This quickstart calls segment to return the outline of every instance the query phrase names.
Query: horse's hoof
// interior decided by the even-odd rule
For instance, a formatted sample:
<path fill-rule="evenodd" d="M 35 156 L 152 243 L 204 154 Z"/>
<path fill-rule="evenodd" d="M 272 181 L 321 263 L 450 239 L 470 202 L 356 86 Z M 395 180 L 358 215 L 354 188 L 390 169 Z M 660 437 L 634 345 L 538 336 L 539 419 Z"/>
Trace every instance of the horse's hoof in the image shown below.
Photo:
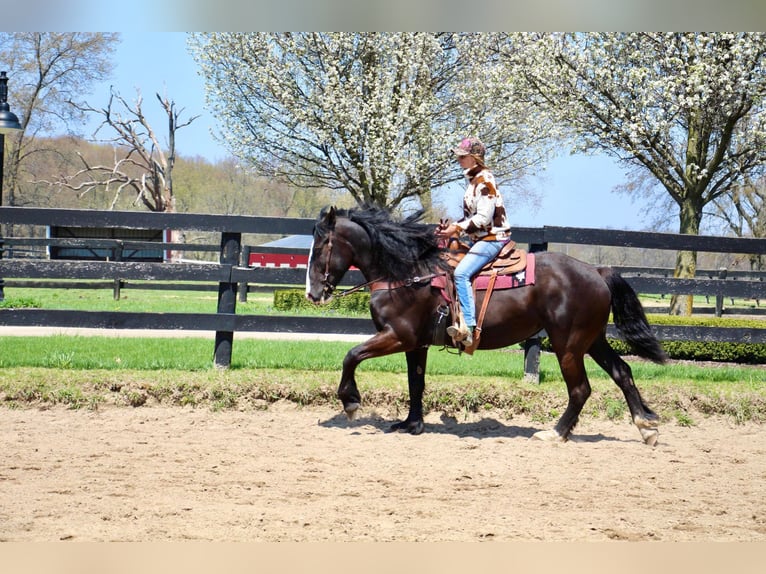
<path fill-rule="evenodd" d="M 646 445 L 654 447 L 657 444 L 659 436 L 659 431 L 655 428 L 648 429 L 644 428 L 639 428 L 640 432 L 643 439 Z"/>
<path fill-rule="evenodd" d="M 536 432 L 531 438 L 534 440 L 539 440 L 547 442 L 566 442 L 566 438 L 561 436 L 557 431 L 553 430 L 545 430 Z"/>
<path fill-rule="evenodd" d="M 361 403 L 350 403 L 344 406 L 344 411 L 349 421 L 353 421 L 357 414 Z"/>
<path fill-rule="evenodd" d="M 659 431 L 657 427 L 658 423 L 658 418 L 655 416 L 651 418 L 634 417 L 633 421 L 639 430 L 645 443 L 650 446 L 654 446 L 658 443 Z"/>
<path fill-rule="evenodd" d="M 424 423 L 421 421 L 411 422 L 404 421 L 393 424 L 388 431 L 393 432 L 406 432 L 413 435 L 421 435 L 424 431 Z"/>

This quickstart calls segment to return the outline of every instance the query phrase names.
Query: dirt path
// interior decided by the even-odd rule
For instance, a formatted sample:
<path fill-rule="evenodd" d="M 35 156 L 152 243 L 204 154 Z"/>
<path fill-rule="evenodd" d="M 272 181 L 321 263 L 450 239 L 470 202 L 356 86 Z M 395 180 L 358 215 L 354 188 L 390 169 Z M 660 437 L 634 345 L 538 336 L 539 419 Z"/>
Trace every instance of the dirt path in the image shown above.
<path fill-rule="evenodd" d="M 663 426 L 660 445 L 653 449 L 642 444 L 638 431 L 626 422 L 584 421 L 568 444 L 546 444 L 528 440 L 541 425 L 524 419 L 505 420 L 491 414 L 458 421 L 432 413 L 427 419 L 427 433 L 418 437 L 383 432 L 391 421 L 368 409 L 360 421 L 349 423 L 333 409 L 276 404 L 264 411 L 214 412 L 207 409 L 110 407 L 95 411 L 1 409 L 0 541 L 158 541 L 181 540 L 276 541 L 385 541 L 570 540 L 766 541 L 766 429 L 756 425 L 735 426 L 721 419 L 705 419 L 696 427 Z"/>

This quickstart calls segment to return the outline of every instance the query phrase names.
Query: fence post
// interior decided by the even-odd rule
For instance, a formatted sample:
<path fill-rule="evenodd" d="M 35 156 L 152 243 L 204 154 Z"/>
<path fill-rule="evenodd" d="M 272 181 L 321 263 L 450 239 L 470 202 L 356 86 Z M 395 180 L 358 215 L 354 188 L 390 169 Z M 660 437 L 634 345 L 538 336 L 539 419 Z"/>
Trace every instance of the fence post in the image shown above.
<path fill-rule="evenodd" d="M 236 266 L 239 262 L 241 247 L 241 233 L 222 232 L 221 239 L 220 264 Z M 214 365 L 219 368 L 229 368 L 231 361 L 234 331 L 216 331 L 214 358 Z M 237 283 L 227 282 L 219 282 L 218 305 L 217 312 L 234 314 L 236 310 L 236 303 Z"/>
<path fill-rule="evenodd" d="M 0 302 L 3 302 L 5 299 L 5 283 L 4 279 L 0 276 Z M 4 259 L 3 258 L 5 248 L 4 243 L 1 226 L 0 229 L 0 260 Z M 2 177 L 2 173 L 0 170 L 0 177 Z"/>
<path fill-rule="evenodd" d="M 239 294 L 239 302 L 243 303 L 247 303 L 248 293 L 248 284 L 245 280 L 239 284 L 238 296 Z M 251 246 L 242 246 L 242 254 L 239 263 L 241 267 L 249 267 L 249 261 L 251 249 Z"/>
<path fill-rule="evenodd" d="M 715 313 L 715 317 L 721 317 L 723 313 L 724 305 L 724 295 L 720 293 L 716 294 Z M 718 279 L 726 279 L 727 275 L 727 268 L 719 268 Z"/>
<path fill-rule="evenodd" d="M 539 383 L 539 366 L 541 347 L 541 333 L 539 333 L 524 342 L 524 381 L 530 382 Z M 529 248 L 529 252 L 534 253 L 547 251 L 548 247 L 548 242 L 543 242 L 539 243 L 530 243 Z"/>
<path fill-rule="evenodd" d="M 117 240 L 116 245 L 112 249 L 112 257 L 113 261 L 121 261 L 123 256 L 124 245 L 121 240 Z M 120 300 L 121 295 L 121 291 L 122 281 L 119 277 L 114 278 L 113 295 L 113 299 L 116 301 Z"/>

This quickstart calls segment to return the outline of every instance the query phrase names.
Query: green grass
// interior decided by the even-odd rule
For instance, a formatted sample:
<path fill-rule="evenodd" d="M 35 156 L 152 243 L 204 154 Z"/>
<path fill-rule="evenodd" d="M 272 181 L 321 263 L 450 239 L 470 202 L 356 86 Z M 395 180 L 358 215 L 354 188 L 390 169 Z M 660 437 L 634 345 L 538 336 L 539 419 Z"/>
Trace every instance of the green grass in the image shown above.
<path fill-rule="evenodd" d="M 213 339 L 191 337 L 173 338 L 94 337 L 75 335 L 53 335 L 38 337 L 0 337 L 0 368 L 37 367 L 62 369 L 147 370 L 165 370 L 198 371 L 212 368 L 214 345 Z M 231 369 L 292 369 L 336 372 L 340 370 L 344 356 L 354 343 L 333 341 L 292 341 L 237 338 L 235 334 Z M 505 350 L 477 352 L 473 357 L 435 348 L 429 353 L 428 373 L 432 375 L 499 377 L 518 380 L 523 378 L 523 352 L 516 346 Z M 673 362 L 667 365 L 659 365 L 641 360 L 629 360 L 636 380 L 684 380 L 715 383 L 751 382 L 766 385 L 766 368 L 723 364 L 714 367 L 687 362 Z M 405 373 L 406 367 L 403 353 L 363 361 L 359 371 Z M 540 366 L 541 380 L 563 382 L 555 356 L 549 353 L 542 353 Z M 609 380 L 608 375 L 589 358 L 586 363 L 589 376 L 592 380 Z"/>
<path fill-rule="evenodd" d="M 107 289 L 83 289 L 5 288 L 6 306 L 11 306 L 16 301 L 34 302 L 36 307 L 47 309 L 103 311 L 150 312 L 208 313 L 215 313 L 217 309 L 217 291 L 177 291 L 151 290 L 135 288 L 124 289 L 119 300 L 115 300 L 112 291 Z M 250 309 L 258 308 L 262 311 L 274 310 L 271 305 L 272 295 L 265 294 L 250 294 L 248 303 L 238 303 L 239 311 L 246 312 Z"/>
<path fill-rule="evenodd" d="M 46 309 L 65 310 L 137 312 L 215 313 L 217 308 L 218 291 L 203 291 L 155 290 L 135 288 L 123 289 L 119 300 L 114 299 L 112 289 L 60 289 L 38 288 L 5 288 L 5 302 L 0 303 L 0 307 L 32 307 Z M 272 292 L 250 292 L 246 302 L 237 302 L 235 311 L 239 314 L 253 314 L 266 315 L 283 313 L 274 308 L 274 297 Z M 324 307 L 317 306 L 304 308 L 290 315 L 337 315 L 337 311 Z"/>
<path fill-rule="evenodd" d="M 5 287 L 6 302 L 0 306 L 32 306 L 48 309 L 58 309 L 104 311 L 214 313 L 217 307 L 217 294 L 216 290 L 206 291 L 158 290 L 140 289 L 141 281 L 132 282 L 135 287 L 122 289 L 120 300 L 114 301 L 112 289 L 58 289 Z M 273 305 L 273 293 L 269 291 L 248 293 L 248 302 L 243 303 L 237 302 L 237 313 L 266 314 L 277 313 Z M 735 298 L 733 306 L 727 297 L 724 304 L 728 314 L 736 314 L 737 309 L 757 309 L 755 300 Z M 648 294 L 641 296 L 642 303 L 646 306 L 668 305 L 671 298 Z M 694 296 L 694 308 L 715 308 L 714 297 L 707 303 L 704 296 Z M 302 309 L 299 314 L 329 314 L 327 308 L 318 307 L 314 309 Z M 702 315 L 696 318 L 700 321 L 709 320 L 712 315 Z M 754 320 L 763 320 L 763 317 L 755 317 Z M 284 286 L 277 286 L 281 289 L 289 288 Z"/>
<path fill-rule="evenodd" d="M 355 344 L 347 342 L 240 340 L 235 343 L 232 368 L 220 371 L 212 366 L 213 340 L 200 338 L 122 338 L 55 335 L 40 337 L 0 337 L 0 403 L 15 409 L 27 405 L 64 405 L 70 408 L 96 408 L 103 403 L 137 407 L 156 403 L 217 409 L 263 408 L 280 399 L 302 404 L 338 404 L 335 395 L 344 355 Z M 491 408 L 514 414 L 524 414 L 542 422 L 556 419 L 566 406 L 566 390 L 554 356 L 542 353 L 539 384 L 523 381 L 523 354 L 520 350 L 478 351 L 473 357 L 433 349 L 429 355 L 425 408 L 454 414 Z M 717 366 L 676 363 L 663 366 L 632 359 L 634 378 L 645 399 L 665 419 L 689 426 L 707 415 L 722 415 L 736 422 L 766 421 L 766 374 L 761 367 Z M 408 398 L 404 355 L 399 354 L 365 361 L 358 370 L 357 379 L 365 404 L 388 408 L 398 416 L 405 411 Z M 593 392 L 583 415 L 627 420 L 628 414 L 622 393 L 591 360 L 587 363 Z"/>
<path fill-rule="evenodd" d="M 734 297 L 732 304 L 732 298 L 728 297 L 724 297 L 724 309 L 755 309 L 759 308 L 754 299 Z M 671 295 L 662 296 L 658 294 L 641 294 L 640 297 L 643 305 L 648 307 L 663 306 L 669 306 L 671 299 Z M 703 295 L 695 295 L 693 298 L 693 304 L 695 309 L 715 309 L 716 299 L 714 295 L 708 298 Z M 763 301 L 762 304 L 760 308 L 763 308 Z"/>
<path fill-rule="evenodd" d="M 70 408 L 97 408 L 104 403 L 138 407 L 157 403 L 218 409 L 264 408 L 273 401 L 287 400 L 302 404 L 338 404 L 335 394 L 344 356 L 354 344 L 346 342 L 286 341 L 237 338 L 236 333 L 231 368 L 223 371 L 213 367 L 214 340 L 207 338 L 130 338 L 57 335 L 40 337 L 0 337 L 0 403 L 12 409 L 30 405 L 64 405 Z M 544 422 L 558 418 L 566 405 L 566 390 L 555 357 L 548 352 L 541 355 L 540 384 L 523 382 L 523 352 L 516 346 L 500 351 L 479 351 L 472 357 L 434 348 L 429 354 L 425 407 L 455 413 L 491 408 L 504 410 L 510 415 L 522 413 Z M 722 415 L 736 422 L 766 421 L 766 370 L 762 366 L 716 365 L 675 362 L 662 366 L 628 358 L 636 383 L 647 402 L 665 419 L 681 425 L 694 425 L 705 416 Z M 50 309 L 161 312 L 215 312 L 218 297 L 216 292 L 170 291 L 126 289 L 120 301 L 114 301 L 111 290 L 6 289 L 6 306 L 37 306 Z M 365 404 L 387 407 L 400 417 L 407 404 L 406 364 L 402 353 L 362 362 L 356 375 Z M 588 359 L 587 368 L 593 391 L 583 415 L 621 420 L 629 416 L 621 392 L 601 369 Z M 274 314 L 272 293 L 250 293 L 248 304 L 237 303 L 237 313 Z"/>

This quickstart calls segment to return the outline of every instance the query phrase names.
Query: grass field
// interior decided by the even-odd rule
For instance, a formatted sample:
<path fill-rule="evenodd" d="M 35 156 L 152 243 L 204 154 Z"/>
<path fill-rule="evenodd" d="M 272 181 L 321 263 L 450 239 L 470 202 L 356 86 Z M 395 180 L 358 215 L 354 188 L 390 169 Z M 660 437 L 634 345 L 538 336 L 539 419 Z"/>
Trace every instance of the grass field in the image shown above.
<path fill-rule="evenodd" d="M 160 312 L 183 312 L 196 313 L 215 312 L 217 307 L 217 294 L 215 290 L 207 291 L 157 290 L 134 287 L 123 289 L 119 300 L 114 300 L 112 289 L 68 289 L 22 288 L 6 287 L 5 292 L 6 301 L 1 306 L 31 306 L 48 309 L 88 310 L 93 311 Z M 237 302 L 237 313 L 265 314 L 277 313 L 273 305 L 273 293 L 269 291 L 249 292 L 247 303 Z M 735 298 L 733 301 L 727 298 L 724 304 L 728 314 L 736 314 L 737 309 L 748 310 L 761 308 L 755 300 Z M 662 307 L 668 305 L 670 298 L 657 295 L 642 295 L 641 300 L 646 307 Z M 715 309 L 715 300 L 712 296 L 709 300 L 702 296 L 694 296 L 695 309 Z M 302 309 L 301 314 L 328 314 L 327 308 L 317 307 L 313 309 Z M 766 314 L 755 319 L 766 321 Z M 133 282 L 138 286 L 142 282 Z M 279 287 L 287 290 L 291 287 Z M 300 290 L 301 286 L 294 287 Z"/>
<path fill-rule="evenodd" d="M 122 338 L 55 335 L 40 337 L 0 337 L 0 401 L 8 407 L 63 405 L 73 408 L 94 408 L 109 404 L 140 406 L 154 402 L 187 406 L 205 406 L 216 409 L 261 407 L 277 400 L 288 400 L 302 404 L 337 404 L 335 393 L 343 358 L 353 342 L 237 340 L 231 369 L 221 371 L 212 366 L 213 341 L 205 338 Z M 523 352 L 514 348 L 504 351 L 479 351 L 472 357 L 432 349 L 429 359 L 425 407 L 454 413 L 489 408 L 527 414 L 544 421 L 559 416 L 566 404 L 566 390 L 554 357 L 546 352 L 541 356 L 540 384 L 523 381 Z M 766 421 L 766 370 L 759 367 L 678 363 L 662 366 L 630 358 L 636 382 L 648 402 L 663 416 L 690 425 L 701 416 L 722 415 L 737 421 Z M 366 403 L 399 411 L 406 409 L 407 399 L 405 363 L 402 354 L 365 361 L 359 368 L 357 378 Z M 627 417 L 627 410 L 619 390 L 593 362 L 588 360 L 588 370 L 594 392 L 586 407 L 592 416 Z"/>
<path fill-rule="evenodd" d="M 285 399 L 304 404 L 333 402 L 343 359 L 353 342 L 285 341 L 236 338 L 231 368 L 223 372 L 213 367 L 213 340 L 197 338 L 126 338 L 53 335 L 41 337 L 0 336 L 0 402 L 11 408 L 57 404 L 75 408 L 95 408 L 108 404 L 140 406 L 154 402 L 215 408 L 247 408 Z M 566 404 L 566 390 L 554 356 L 542 353 L 539 384 L 523 382 L 523 355 L 517 346 L 503 351 L 479 351 L 472 357 L 434 348 L 429 355 L 426 408 L 455 412 L 491 408 L 527 414 L 546 420 L 557 417 Z M 629 358 L 637 385 L 646 399 L 662 416 L 690 425 L 701 416 L 722 415 L 737 421 L 766 421 L 766 370 L 761 366 L 716 365 L 675 362 L 663 366 Z M 30 301 L 43 308 L 123 311 L 212 312 L 216 309 L 216 292 L 126 290 L 117 302 L 109 290 L 6 289 L 6 303 Z M 402 410 L 407 404 L 405 356 L 395 355 L 363 362 L 358 371 L 359 386 L 367 403 Z M 585 408 L 595 416 L 626 417 L 627 412 L 621 392 L 591 360 L 587 364 L 594 393 Z M 248 303 L 237 305 L 239 313 L 274 313 L 271 293 L 250 294 Z"/>
<path fill-rule="evenodd" d="M 134 288 L 122 290 L 120 300 L 115 300 L 110 289 L 85 289 L 5 288 L 5 306 L 15 305 L 51 309 L 100 311 L 149 312 L 214 313 L 217 308 L 217 291 L 210 291 L 153 290 Z M 237 303 L 237 312 L 266 314 L 273 312 L 273 295 L 269 293 L 250 293 L 246 303 Z"/>

